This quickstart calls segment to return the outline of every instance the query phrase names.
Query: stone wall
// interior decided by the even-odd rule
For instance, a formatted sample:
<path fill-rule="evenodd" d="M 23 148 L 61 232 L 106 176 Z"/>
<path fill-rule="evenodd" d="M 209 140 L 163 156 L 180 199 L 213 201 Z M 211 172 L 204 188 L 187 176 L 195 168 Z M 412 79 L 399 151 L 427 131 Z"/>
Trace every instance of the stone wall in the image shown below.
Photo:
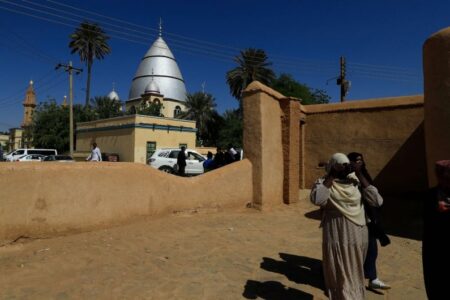
<path fill-rule="evenodd" d="M 422 191 L 427 188 L 426 166 L 423 121 L 424 123 L 423 96 L 407 96 L 403 97 L 388 98 L 328 104 L 301 106 L 306 117 L 304 147 L 304 160 L 305 188 L 310 188 L 317 178 L 324 175 L 324 165 L 332 154 L 336 152 L 341 152 L 346 154 L 350 152 L 359 152 L 363 154 L 368 166 L 368 170 L 375 181 L 376 185 L 386 193 L 401 193 L 407 191 Z"/>
<path fill-rule="evenodd" d="M 243 144 L 245 156 L 252 162 L 253 168 L 253 206 L 260 209 L 264 208 L 268 208 L 274 205 L 282 203 L 283 195 L 283 175 L 284 177 L 283 162 L 282 127 L 281 120 L 283 114 L 279 102 L 284 96 L 260 83 L 255 81 L 248 86 L 244 92 L 243 107 L 244 114 L 243 127 Z"/>
<path fill-rule="evenodd" d="M 86 162 L 72 163 L 0 163 L 0 244 L 22 237 L 46 237 L 64 233 L 71 233 L 107 227 L 132 221 L 144 216 L 157 216 L 194 209 L 221 208 L 244 208 L 252 199 L 252 165 L 247 159 L 197 177 L 183 178 L 167 174 L 142 164 L 126 163 L 90 163 Z"/>

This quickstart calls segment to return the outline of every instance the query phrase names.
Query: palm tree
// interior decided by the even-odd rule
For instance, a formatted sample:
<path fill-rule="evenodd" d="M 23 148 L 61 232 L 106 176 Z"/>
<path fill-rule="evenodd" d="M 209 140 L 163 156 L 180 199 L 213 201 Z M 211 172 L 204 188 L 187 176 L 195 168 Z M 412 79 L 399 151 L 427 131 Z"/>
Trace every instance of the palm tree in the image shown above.
<path fill-rule="evenodd" d="M 274 71 L 268 67 L 272 64 L 267 61 L 268 58 L 264 50 L 260 49 L 249 48 L 240 52 L 240 55 L 235 57 L 234 60 L 238 66 L 227 72 L 226 76 L 227 84 L 229 85 L 231 94 L 239 101 L 241 100 L 241 96 L 242 90 L 246 88 L 251 82 L 257 80 L 264 84 L 269 85 L 275 77 Z"/>
<path fill-rule="evenodd" d="M 198 139 L 206 134 L 207 128 L 207 122 L 212 118 L 215 111 L 216 104 L 214 97 L 210 94 L 201 92 L 197 92 L 192 94 L 188 94 L 185 104 L 187 110 L 181 113 L 181 118 L 186 119 L 195 120 L 198 131 Z"/>
<path fill-rule="evenodd" d="M 92 101 L 91 99 L 92 107 L 93 109 L 98 118 L 99 119 L 103 119 L 115 117 L 120 116 L 124 115 L 123 114 L 121 110 L 122 104 L 119 100 L 114 99 L 110 99 L 110 98 L 105 96 L 101 96 L 99 97 L 95 97 Z"/>
<path fill-rule="evenodd" d="M 90 94 L 91 70 L 94 59 L 102 59 L 112 51 L 108 44 L 108 37 L 98 24 L 85 21 L 70 35 L 69 47 L 71 50 L 71 54 L 78 53 L 82 62 L 85 62 L 87 66 L 87 71 L 86 98 L 85 102 L 87 106 L 89 104 Z"/>

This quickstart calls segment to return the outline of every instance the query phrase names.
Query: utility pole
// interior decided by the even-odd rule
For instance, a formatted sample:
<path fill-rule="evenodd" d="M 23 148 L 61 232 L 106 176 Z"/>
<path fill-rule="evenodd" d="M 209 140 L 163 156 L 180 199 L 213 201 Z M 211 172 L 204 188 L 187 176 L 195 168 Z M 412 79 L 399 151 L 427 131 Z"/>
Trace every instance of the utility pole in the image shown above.
<path fill-rule="evenodd" d="M 70 121 L 69 128 L 70 156 L 73 156 L 74 148 L 74 138 L 73 117 L 73 72 L 74 70 L 76 75 L 80 74 L 83 70 L 81 68 L 77 68 L 73 67 L 72 62 L 70 60 L 68 65 L 66 65 L 59 63 L 55 68 L 55 69 L 64 68 L 64 72 L 68 72 L 69 76 L 69 123 Z"/>
<path fill-rule="evenodd" d="M 345 101 L 345 97 L 348 93 L 350 86 L 350 81 L 346 80 L 346 66 L 345 57 L 341 56 L 340 59 L 340 74 L 337 80 L 337 85 L 340 85 L 340 101 L 343 102 Z"/>

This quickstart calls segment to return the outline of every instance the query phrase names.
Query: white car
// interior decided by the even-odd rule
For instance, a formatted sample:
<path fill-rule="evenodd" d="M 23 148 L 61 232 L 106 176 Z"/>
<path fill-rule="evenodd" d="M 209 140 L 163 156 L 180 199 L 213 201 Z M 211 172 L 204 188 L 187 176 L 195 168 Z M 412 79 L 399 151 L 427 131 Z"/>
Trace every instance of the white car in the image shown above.
<path fill-rule="evenodd" d="M 4 156 L 5 161 L 16 161 L 18 157 L 23 157 L 24 155 L 28 155 L 37 154 L 45 156 L 52 155 L 56 155 L 58 154 L 56 149 L 34 149 L 20 148 L 22 149 L 17 149 L 12 151 Z"/>
<path fill-rule="evenodd" d="M 164 148 L 160 149 L 157 149 L 151 157 L 147 163 L 154 168 L 158 169 L 167 173 L 175 173 L 175 167 L 177 160 L 178 155 L 181 150 L 178 148 Z M 204 173 L 203 162 L 207 159 L 194 150 L 186 149 L 186 153 L 187 157 L 186 162 L 185 174 L 191 175 L 202 174 Z"/>
<path fill-rule="evenodd" d="M 23 162 L 34 162 L 32 161 L 38 162 L 42 161 L 45 157 L 44 155 L 36 154 L 31 154 L 27 155 L 24 155 L 16 158 L 12 161 Z"/>

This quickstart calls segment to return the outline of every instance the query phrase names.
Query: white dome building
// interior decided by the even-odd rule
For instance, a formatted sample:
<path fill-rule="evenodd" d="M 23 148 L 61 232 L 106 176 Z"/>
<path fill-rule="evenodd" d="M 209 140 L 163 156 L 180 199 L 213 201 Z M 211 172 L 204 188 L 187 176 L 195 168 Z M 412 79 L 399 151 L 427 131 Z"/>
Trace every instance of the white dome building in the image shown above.
<path fill-rule="evenodd" d="M 129 99 L 126 103 L 126 109 L 129 110 L 134 106 L 136 108 L 141 105 L 141 100 L 148 103 L 157 101 L 163 104 L 162 114 L 166 117 L 175 117 L 179 112 L 185 108 L 186 94 L 185 84 L 179 68 L 174 56 L 166 43 L 161 36 L 161 27 L 160 30 L 160 35 L 152 45 L 142 59 L 134 76 L 129 94 Z"/>
<path fill-rule="evenodd" d="M 114 89 L 113 87 L 113 90 L 106 96 L 111 100 L 113 100 L 120 101 L 119 95 L 117 93 Z"/>

